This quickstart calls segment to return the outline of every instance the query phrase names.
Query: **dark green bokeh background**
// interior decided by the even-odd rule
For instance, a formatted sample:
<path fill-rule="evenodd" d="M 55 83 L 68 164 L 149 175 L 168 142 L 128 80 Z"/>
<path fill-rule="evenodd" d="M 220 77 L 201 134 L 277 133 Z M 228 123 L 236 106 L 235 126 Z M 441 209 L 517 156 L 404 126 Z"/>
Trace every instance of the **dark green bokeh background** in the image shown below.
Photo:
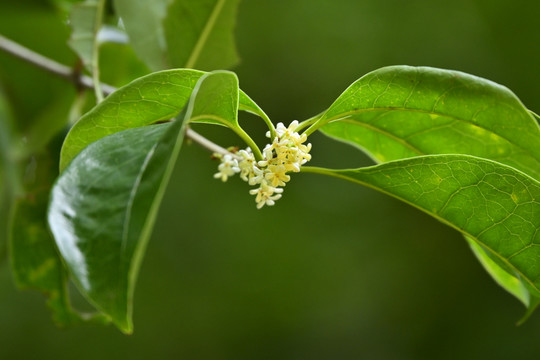
<path fill-rule="evenodd" d="M 532 359 L 540 354 L 540 314 L 536 314 L 521 328 L 514 325 L 525 310 L 520 303 L 497 286 L 482 269 L 459 234 L 416 210 L 376 192 L 338 180 L 310 174 L 296 174 L 276 207 L 258 210 L 246 184 L 237 179 L 224 184 L 212 178 L 216 166 L 205 151 L 194 145 L 184 148 L 163 205 L 140 275 L 135 302 L 135 334 L 127 337 L 112 327 L 86 326 L 59 330 L 52 322 L 41 295 L 15 290 L 7 261 L 0 264 L 0 359 L 104 359 L 112 358 L 149 359 Z M 386 1 L 244 0 L 240 6 L 236 35 L 242 63 L 235 68 L 242 88 L 276 121 L 302 120 L 323 110 L 355 79 L 376 68 L 394 64 L 425 65 L 465 71 L 510 87 L 530 109 L 540 113 L 539 82 L 540 32 L 536 23 L 540 10 L 540 2 L 527 0 Z M 73 55 L 61 47 L 68 32 L 50 16 L 42 0 L 0 3 L 0 33 L 66 63 L 73 63 Z M 74 91 L 44 73 L 0 54 L 0 78 L 11 94 L 21 130 L 58 98 L 71 99 Z M 317 134 L 312 137 L 313 164 L 335 167 L 351 167 L 370 164 L 358 151 Z M 224 129 L 201 127 L 197 128 L 226 147 L 240 143 Z M 262 122 L 246 116 L 242 124 L 260 134 L 257 141 L 264 141 Z"/>

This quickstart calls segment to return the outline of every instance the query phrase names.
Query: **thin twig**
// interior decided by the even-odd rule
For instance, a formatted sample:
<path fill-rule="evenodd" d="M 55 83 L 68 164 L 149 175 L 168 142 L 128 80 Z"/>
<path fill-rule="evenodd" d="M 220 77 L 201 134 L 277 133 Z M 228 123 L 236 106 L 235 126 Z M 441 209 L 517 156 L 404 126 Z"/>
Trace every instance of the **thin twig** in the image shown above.
<path fill-rule="evenodd" d="M 225 155 L 228 154 L 232 154 L 228 150 L 214 143 L 196 132 L 190 128 L 186 128 L 186 137 L 187 137 L 198 144 L 205 148 L 214 153 L 217 153 Z"/>
<path fill-rule="evenodd" d="M 71 68 L 55 61 L 18 44 L 0 35 L 0 49 L 9 54 L 25 61 L 62 78 L 71 82 L 89 89 L 94 90 L 93 79 L 85 75 L 74 73 Z M 188 127 L 186 132 L 186 136 L 196 143 L 212 152 L 224 154 L 230 154 L 230 152 L 218 145 L 212 142 Z M 115 87 L 101 82 L 101 88 L 104 94 L 109 95 L 118 89 Z"/>
<path fill-rule="evenodd" d="M 81 74 L 77 77 L 73 70 L 69 67 L 44 56 L 29 49 L 0 35 L 0 49 L 11 55 L 23 60 L 38 67 L 58 76 L 82 86 L 88 89 L 94 89 L 93 80 L 89 77 Z M 101 86 L 104 93 L 108 95 L 116 90 L 115 87 L 102 83 Z"/>

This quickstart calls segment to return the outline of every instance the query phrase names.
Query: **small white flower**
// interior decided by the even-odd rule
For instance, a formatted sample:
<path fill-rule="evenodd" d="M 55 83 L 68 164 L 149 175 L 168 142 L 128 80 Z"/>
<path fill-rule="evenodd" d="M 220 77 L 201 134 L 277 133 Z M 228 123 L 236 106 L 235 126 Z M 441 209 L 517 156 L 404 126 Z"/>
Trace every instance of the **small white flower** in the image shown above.
<path fill-rule="evenodd" d="M 286 175 L 286 167 L 283 165 L 269 165 L 265 174 L 265 179 L 270 182 L 273 187 L 281 186 L 285 186 L 290 179 L 290 175 Z"/>
<path fill-rule="evenodd" d="M 257 166 L 253 166 L 253 171 L 250 175 L 250 176 L 248 180 L 249 185 L 255 185 L 259 184 L 263 181 L 264 177 L 264 171 L 262 170 L 258 167 Z"/>
<path fill-rule="evenodd" d="M 265 205 L 269 206 L 273 206 L 275 203 L 275 201 L 281 198 L 283 190 L 282 188 L 278 188 L 268 185 L 266 181 L 263 181 L 259 188 L 250 190 L 249 193 L 256 196 L 257 208 L 260 209 Z"/>
<path fill-rule="evenodd" d="M 214 174 L 214 178 L 220 178 L 223 182 L 227 181 L 228 177 L 232 176 L 236 173 L 240 172 L 241 170 L 238 165 L 238 161 L 229 154 L 225 154 L 221 159 L 221 163 L 218 167 L 218 173 Z"/>
<path fill-rule="evenodd" d="M 238 163 L 238 167 L 240 168 L 240 176 L 243 181 L 248 181 L 254 172 L 255 160 L 254 156 L 249 148 L 245 150 L 241 150 L 236 154 L 241 158 Z"/>

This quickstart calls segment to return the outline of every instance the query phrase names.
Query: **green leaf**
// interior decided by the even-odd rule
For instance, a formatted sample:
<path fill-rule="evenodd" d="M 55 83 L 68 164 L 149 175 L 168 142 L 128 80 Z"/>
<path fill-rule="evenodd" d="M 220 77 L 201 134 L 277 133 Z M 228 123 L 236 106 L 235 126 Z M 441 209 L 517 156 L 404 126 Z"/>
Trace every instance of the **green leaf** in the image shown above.
<path fill-rule="evenodd" d="M 222 125 L 233 129 L 239 127 L 237 116 L 238 110 L 239 96 L 238 79 L 233 73 L 222 71 L 224 72 L 215 72 L 212 77 L 207 78 L 204 82 L 201 83 L 199 91 L 203 91 L 210 96 L 198 99 L 194 106 L 190 122 L 196 122 Z"/>
<path fill-rule="evenodd" d="M 54 187 L 49 208 L 49 223 L 59 249 L 77 286 L 92 304 L 109 316 L 120 329 L 128 334 L 132 332 L 132 306 L 134 289 L 137 275 L 162 197 L 182 144 L 186 119 L 190 119 L 200 98 L 207 105 L 208 98 L 222 93 L 209 91 L 204 82 L 222 77 L 224 73 L 208 74 L 201 78 L 194 90 L 186 109 L 174 122 L 130 129 L 112 134 L 93 143 L 83 150 L 65 170 Z M 214 101 L 214 107 L 206 106 L 208 116 L 212 112 L 218 114 L 229 105 L 220 101 Z"/>
<path fill-rule="evenodd" d="M 538 179 L 540 174 L 540 130 L 537 122 L 514 94 L 507 88 L 487 80 L 460 72 L 422 67 L 394 66 L 377 70 L 366 75 L 351 85 L 320 118 L 308 132 L 323 126 L 322 132 L 336 139 L 349 143 L 363 150 L 378 162 L 382 162 L 429 154 L 468 154 L 494 160 L 511 166 L 527 173 Z"/>
<path fill-rule="evenodd" d="M 84 148 L 91 143 L 105 136 L 127 129 L 144 126 L 162 121 L 167 121 L 176 115 L 186 104 L 197 82 L 205 73 L 196 70 L 176 69 L 157 72 L 138 79 L 114 92 L 77 122 L 66 137 L 61 154 L 60 168 L 64 169 L 71 160 Z M 239 109 L 253 113 L 269 121 L 266 115 L 248 96 L 240 91 L 239 98 Z"/>
<path fill-rule="evenodd" d="M 155 71 L 164 69 L 168 67 L 167 50 L 167 45 L 163 28 L 162 23 L 167 13 L 167 8 L 172 0 L 155 0 L 151 1 L 143 0 L 115 0 L 114 3 L 116 12 L 121 18 L 128 34 L 134 51 L 137 55 L 150 69 Z"/>
<path fill-rule="evenodd" d="M 212 70 L 229 68 L 238 62 L 238 56 L 235 48 L 233 32 L 235 26 L 236 14 L 239 0 L 175 0 L 169 8 L 164 24 L 171 66 L 178 67 L 195 68 L 205 70 Z"/>
<path fill-rule="evenodd" d="M 535 305 L 540 293 L 540 183 L 527 175 L 508 166 L 493 161 L 465 155 L 430 155 L 385 163 L 371 167 L 352 170 L 334 170 L 304 167 L 302 171 L 320 173 L 338 177 L 368 186 L 395 197 L 416 207 L 456 229 L 478 244 L 499 267 L 521 281 L 534 299 L 531 305 Z M 525 295 L 520 295 L 522 301 Z"/>
<path fill-rule="evenodd" d="M 490 81 L 460 72 L 422 67 L 394 66 L 380 69 L 368 74 L 352 84 L 318 120 L 309 132 L 321 127 L 322 132 L 336 139 L 350 144 L 363 150 L 377 162 L 382 162 L 429 154 L 468 154 L 504 163 L 540 179 L 540 129 L 532 114 L 509 89 Z M 488 261 L 487 256 L 473 248 L 475 254 L 486 269 L 500 285 L 527 305 L 535 302 L 524 301 L 523 287 L 512 285 L 521 281 L 505 271 L 492 261 Z"/>
<path fill-rule="evenodd" d="M 83 295 L 100 310 L 111 317 L 112 321 L 124 332 L 132 333 L 132 301 L 136 275 L 153 223 L 167 178 L 166 173 L 169 163 L 175 155 L 172 150 L 177 142 L 181 143 L 181 119 L 173 123 L 127 130 L 108 136 L 94 143 L 84 150 L 64 172 L 53 189 L 49 211 L 49 223 L 59 249 L 74 280 Z"/>
<path fill-rule="evenodd" d="M 87 0 L 81 3 L 74 4 L 70 16 L 70 23 L 73 29 L 72 34 L 68 42 L 70 46 L 79 56 L 88 70 L 92 73 L 97 62 L 96 52 L 97 50 L 97 35 L 100 29 L 102 22 L 102 17 L 105 0 Z"/>

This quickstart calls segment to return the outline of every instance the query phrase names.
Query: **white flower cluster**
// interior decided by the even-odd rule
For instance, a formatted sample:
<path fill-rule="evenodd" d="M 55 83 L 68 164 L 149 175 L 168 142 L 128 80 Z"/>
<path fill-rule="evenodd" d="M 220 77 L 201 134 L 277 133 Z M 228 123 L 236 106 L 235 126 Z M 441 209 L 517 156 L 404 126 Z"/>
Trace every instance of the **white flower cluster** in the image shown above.
<path fill-rule="evenodd" d="M 309 152 L 311 148 L 311 144 L 304 145 L 308 135 L 301 135 L 295 131 L 299 124 L 295 119 L 287 129 L 283 123 L 278 123 L 276 130 L 276 136 L 271 144 L 266 145 L 262 152 L 263 160 L 257 162 L 250 149 L 240 150 L 234 155 L 229 154 L 220 156 L 221 162 L 218 168 L 219 172 L 213 176 L 224 181 L 238 172 L 242 179 L 252 185 L 258 185 L 258 188 L 250 190 L 250 194 L 255 195 L 258 210 L 265 205 L 271 206 L 282 196 L 283 188 L 290 179 L 286 172 L 299 172 L 301 166 L 311 159 Z M 265 135 L 270 138 L 270 131 Z"/>

